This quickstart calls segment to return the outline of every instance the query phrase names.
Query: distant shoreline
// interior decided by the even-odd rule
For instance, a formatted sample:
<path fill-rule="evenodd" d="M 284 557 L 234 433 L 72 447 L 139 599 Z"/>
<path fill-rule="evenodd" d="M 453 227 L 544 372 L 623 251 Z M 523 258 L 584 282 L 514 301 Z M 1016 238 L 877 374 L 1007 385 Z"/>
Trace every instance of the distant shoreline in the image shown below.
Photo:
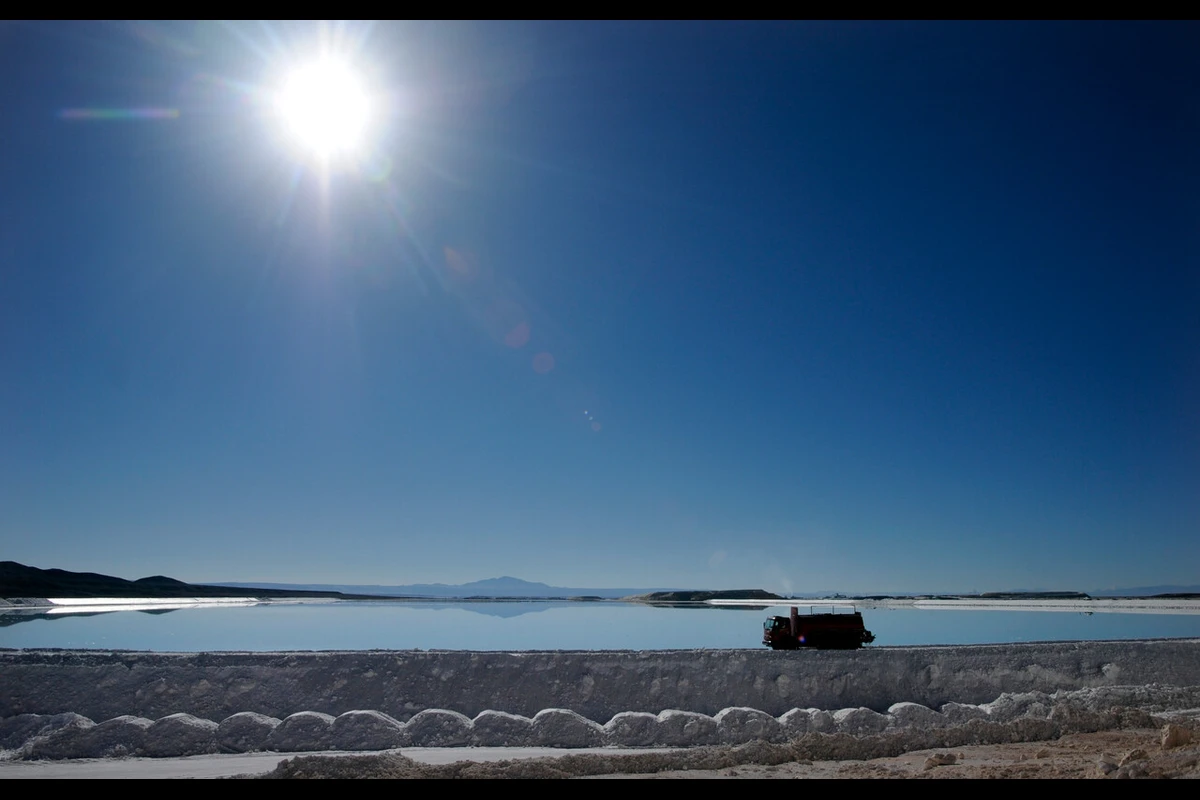
<path fill-rule="evenodd" d="M 518 598 L 514 597 L 424 598 L 375 596 L 301 597 L 275 596 L 239 596 L 218 597 L 15 597 L 0 599 L 0 613 L 27 612 L 62 614 L 128 610 L 163 610 L 181 608 L 228 607 L 321 600 L 446 604 L 529 603 L 620 603 L 675 608 L 746 609 L 794 606 L 826 608 L 853 607 L 859 609 L 895 609 L 979 611 L 1032 611 L 1069 613 L 1200 614 L 1200 596 L 1060 599 L 1053 597 L 1006 598 L 971 596 L 949 597 L 895 597 L 883 599 L 839 598 L 835 599 L 757 598 L 713 598 L 689 600 L 660 600 L 637 597 L 618 599 L 584 598 Z"/>
<path fill-rule="evenodd" d="M 29 606 L 29 598 L 85 599 L 114 601 L 130 599 L 224 602 L 228 599 L 262 600 L 317 599 L 428 602 L 590 602 L 613 601 L 668 605 L 723 604 L 794 605 L 833 603 L 859 604 L 887 602 L 920 603 L 922 607 L 940 607 L 936 604 L 1046 602 L 1172 601 L 1200 600 L 1200 592 L 1092 596 L 1083 592 L 1048 591 L 992 592 L 966 594 L 955 593 L 846 595 L 835 593 L 822 596 L 788 597 L 760 589 L 631 591 L 621 596 L 616 589 L 596 590 L 553 587 L 512 578 L 493 579 L 459 586 L 423 585 L 408 587 L 347 586 L 343 589 L 425 589 L 430 591 L 406 593 L 386 593 L 293 588 L 285 585 L 259 586 L 216 584 L 192 584 L 164 576 L 153 576 L 132 581 L 102 574 L 35 568 L 7 560 L 0 563 L 0 599 L 0 606 Z"/>

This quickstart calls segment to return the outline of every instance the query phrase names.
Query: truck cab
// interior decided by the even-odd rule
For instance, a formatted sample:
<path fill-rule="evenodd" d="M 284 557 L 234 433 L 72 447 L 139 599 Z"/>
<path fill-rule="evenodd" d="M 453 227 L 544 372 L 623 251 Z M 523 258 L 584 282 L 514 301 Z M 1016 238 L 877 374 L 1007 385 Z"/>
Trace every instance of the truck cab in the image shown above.
<path fill-rule="evenodd" d="M 789 616 L 769 616 L 764 623 L 763 644 L 774 649 L 794 649 L 805 648 L 828 649 L 855 649 L 874 641 L 874 635 L 865 629 L 861 613 L 856 610 L 849 612 L 812 613 L 800 616 L 796 607 L 791 607 Z"/>

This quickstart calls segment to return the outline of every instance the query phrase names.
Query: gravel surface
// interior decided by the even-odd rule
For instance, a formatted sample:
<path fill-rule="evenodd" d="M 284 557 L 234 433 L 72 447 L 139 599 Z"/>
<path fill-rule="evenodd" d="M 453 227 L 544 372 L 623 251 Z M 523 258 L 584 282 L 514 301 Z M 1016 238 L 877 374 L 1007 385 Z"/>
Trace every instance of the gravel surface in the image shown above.
<path fill-rule="evenodd" d="M 1054 740 L 913 750 L 884 757 L 844 759 L 809 758 L 814 743 L 802 741 L 788 745 L 746 745 L 667 753 L 646 753 L 625 755 L 571 754 L 558 757 L 481 763 L 467 760 L 445 765 L 424 764 L 399 753 L 335 758 L 309 755 L 285 760 L 265 778 L 338 778 L 706 778 L 789 778 L 922 778 L 1032 778 L 1055 779 L 1200 778 L 1200 748 L 1195 737 L 1187 744 L 1167 743 L 1172 730 L 1169 725 L 1162 728 L 1143 728 L 1070 734 Z"/>

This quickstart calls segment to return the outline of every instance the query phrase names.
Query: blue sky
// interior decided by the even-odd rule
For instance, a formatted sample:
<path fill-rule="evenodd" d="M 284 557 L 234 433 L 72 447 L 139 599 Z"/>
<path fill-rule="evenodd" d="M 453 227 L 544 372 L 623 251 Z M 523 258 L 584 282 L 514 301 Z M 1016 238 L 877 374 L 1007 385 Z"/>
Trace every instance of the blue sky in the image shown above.
<path fill-rule="evenodd" d="M 462 582 L 504 574 L 565 586 L 761 587 L 778 591 L 979 591 L 1021 588 L 1076 589 L 1200 582 L 1200 90 L 1194 23 L 353 23 L 4 23 L 0 32 L 0 318 L 0 557 L 36 566 L 191 580 L 369 583 Z M 282 77 L 323 42 L 334 42 L 363 74 L 376 112 L 363 151 L 327 170 L 288 146 L 270 109 Z"/>

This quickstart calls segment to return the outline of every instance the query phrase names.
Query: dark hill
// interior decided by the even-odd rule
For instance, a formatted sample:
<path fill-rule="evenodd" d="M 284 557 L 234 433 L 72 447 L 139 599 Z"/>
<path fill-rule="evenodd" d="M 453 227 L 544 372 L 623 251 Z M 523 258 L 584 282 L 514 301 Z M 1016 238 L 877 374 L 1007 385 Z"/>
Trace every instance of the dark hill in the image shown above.
<path fill-rule="evenodd" d="M 166 576 L 156 575 L 135 580 L 133 583 L 139 586 L 161 586 L 165 587 L 169 586 L 180 587 L 188 586 L 187 583 Z"/>
<path fill-rule="evenodd" d="M 94 573 L 79 573 L 55 568 L 43 569 L 28 566 L 12 561 L 2 561 L 0 565 L 0 598 L 13 597 L 60 597 L 64 598 L 147 597 L 159 598 L 182 597 L 316 597 L 348 599 L 355 596 L 336 592 L 234 588 L 190 584 L 164 576 L 152 576 L 132 581 L 116 577 Z"/>

